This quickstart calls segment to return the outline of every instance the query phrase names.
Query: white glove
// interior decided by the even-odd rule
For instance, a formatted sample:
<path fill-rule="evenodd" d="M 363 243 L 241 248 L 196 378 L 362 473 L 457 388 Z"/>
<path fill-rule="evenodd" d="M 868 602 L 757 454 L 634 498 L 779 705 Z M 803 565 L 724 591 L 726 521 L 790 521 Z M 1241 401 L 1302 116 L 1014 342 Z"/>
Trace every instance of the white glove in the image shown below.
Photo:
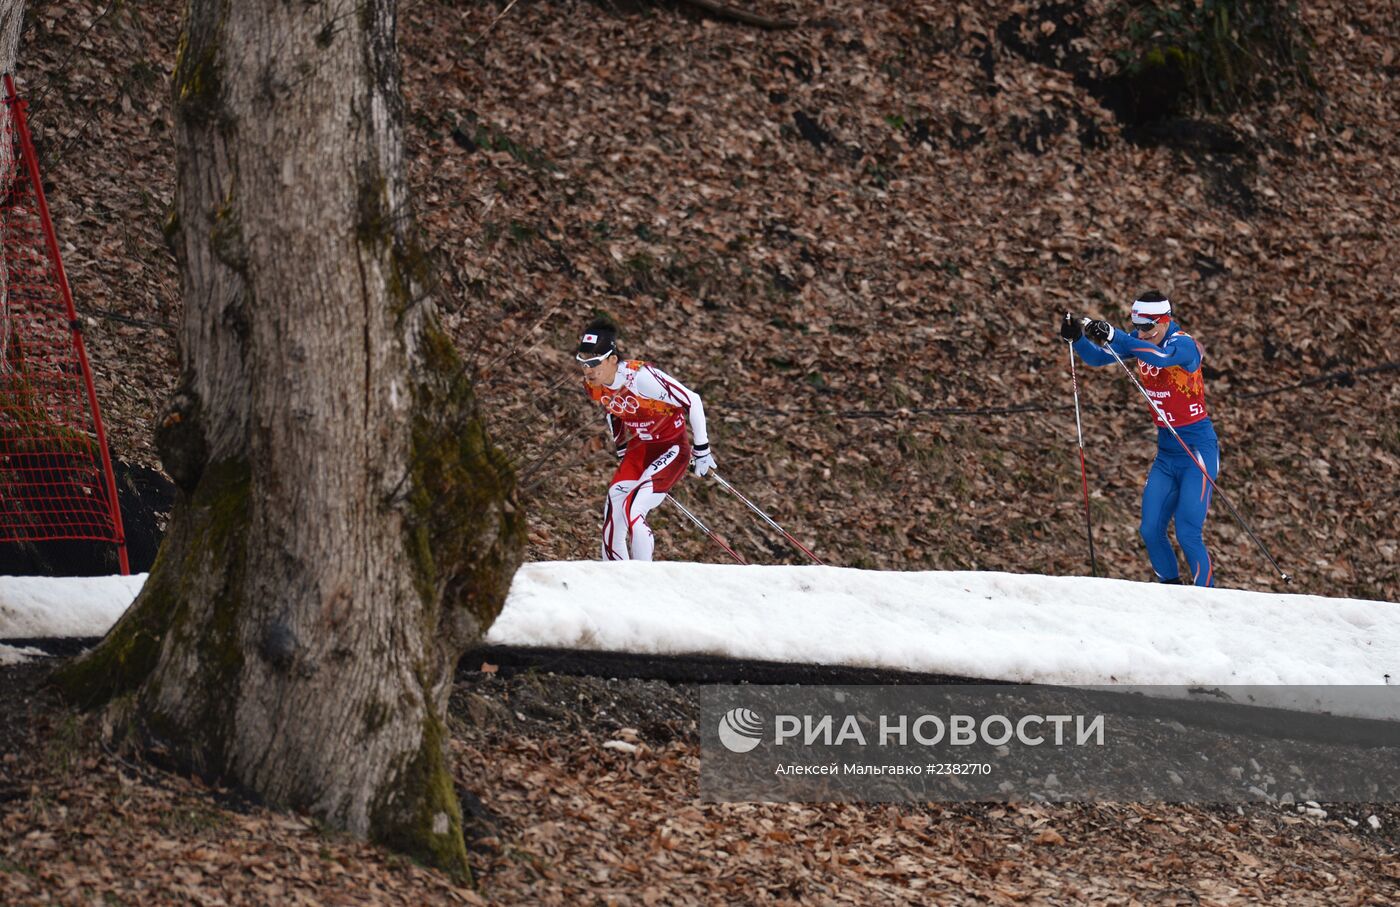
<path fill-rule="evenodd" d="M 691 468 L 697 476 L 702 477 L 715 467 L 716 461 L 707 444 L 695 446 L 692 453 Z"/>

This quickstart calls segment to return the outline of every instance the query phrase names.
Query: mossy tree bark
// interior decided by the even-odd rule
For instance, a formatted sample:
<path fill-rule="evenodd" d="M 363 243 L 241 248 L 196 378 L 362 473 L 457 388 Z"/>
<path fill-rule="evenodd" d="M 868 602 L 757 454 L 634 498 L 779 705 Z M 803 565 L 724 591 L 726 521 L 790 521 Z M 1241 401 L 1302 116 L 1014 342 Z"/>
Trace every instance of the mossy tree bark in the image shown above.
<path fill-rule="evenodd" d="M 163 461 L 182 492 L 157 561 L 137 601 L 99 647 L 61 672 L 58 680 L 77 702 L 106 709 L 105 723 L 188 767 L 458 873 L 466 872 L 460 813 L 443 753 L 446 703 L 457 658 L 495 619 L 520 556 L 524 531 L 508 463 L 488 443 L 457 354 L 438 327 L 410 217 L 401 156 L 401 112 L 393 0 L 311 4 L 264 0 L 191 0 L 174 78 L 177 118 L 178 195 L 167 231 L 180 263 L 185 303 L 181 382 L 158 435 Z"/>

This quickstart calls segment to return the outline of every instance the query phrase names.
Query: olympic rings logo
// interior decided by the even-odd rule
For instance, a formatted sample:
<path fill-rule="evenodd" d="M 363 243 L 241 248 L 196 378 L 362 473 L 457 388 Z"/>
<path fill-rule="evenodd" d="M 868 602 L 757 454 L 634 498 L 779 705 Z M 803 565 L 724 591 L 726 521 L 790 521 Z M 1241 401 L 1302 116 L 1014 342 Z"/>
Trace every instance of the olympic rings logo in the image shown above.
<path fill-rule="evenodd" d="M 621 416 L 636 413 L 639 409 L 639 401 L 633 396 L 616 396 L 606 395 L 601 398 L 601 403 L 611 414 Z"/>
<path fill-rule="evenodd" d="M 1154 377 L 1160 374 L 1163 370 L 1161 367 L 1149 365 L 1145 363 L 1139 362 L 1139 369 L 1141 373 L 1147 376 Z"/>

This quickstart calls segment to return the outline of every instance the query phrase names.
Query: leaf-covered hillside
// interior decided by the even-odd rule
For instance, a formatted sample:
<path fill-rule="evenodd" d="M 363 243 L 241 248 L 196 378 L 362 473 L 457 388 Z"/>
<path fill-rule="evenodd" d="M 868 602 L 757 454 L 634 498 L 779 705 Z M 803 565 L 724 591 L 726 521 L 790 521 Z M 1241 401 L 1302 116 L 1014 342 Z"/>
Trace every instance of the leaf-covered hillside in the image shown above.
<path fill-rule="evenodd" d="M 1400 598 L 1400 383 L 1396 382 L 1400 28 L 1388 2 L 1305 3 L 1281 56 L 1236 22 L 1251 71 L 1211 84 L 1207 42 L 1145 5 L 1093 0 L 1038 4 L 763 2 L 760 12 L 800 20 L 799 28 L 772 32 L 698 15 L 688 5 L 523 1 L 495 22 L 504 5 L 411 0 L 401 5 L 401 46 L 416 213 L 440 262 L 439 302 L 476 371 L 481 395 L 529 490 L 532 559 L 592 557 L 611 453 L 585 448 L 603 429 L 579 391 L 570 352 L 578 328 L 597 310 L 620 321 L 628 353 L 653 360 L 704 394 L 721 471 L 834 563 L 877 568 L 1088 572 L 1067 359 L 1054 324 L 1066 308 L 1123 321 L 1134 293 L 1160 287 L 1205 349 L 1209 400 L 1223 446 L 1222 486 L 1305 592 Z M 20 76 L 33 105 L 70 274 L 83 309 L 118 452 L 151 463 L 150 431 L 174 376 L 179 279 L 159 229 L 174 190 L 168 91 L 180 10 L 176 2 L 108 5 L 33 3 Z M 1114 576 L 1151 576 L 1136 532 L 1138 495 L 1155 443 L 1148 415 L 1121 373 L 1080 374 L 1100 568 Z M 796 559 L 718 490 L 689 479 L 679 493 L 755 560 Z M 1219 502 L 1206 529 L 1223 586 L 1277 588 L 1269 567 Z M 660 557 L 715 559 L 723 555 L 669 511 L 657 518 Z"/>

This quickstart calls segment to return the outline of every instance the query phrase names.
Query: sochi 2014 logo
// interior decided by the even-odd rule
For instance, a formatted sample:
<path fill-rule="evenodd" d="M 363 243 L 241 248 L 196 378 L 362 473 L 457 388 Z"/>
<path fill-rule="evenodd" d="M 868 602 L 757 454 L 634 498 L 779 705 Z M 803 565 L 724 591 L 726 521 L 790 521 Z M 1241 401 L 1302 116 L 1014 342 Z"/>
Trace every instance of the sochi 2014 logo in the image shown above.
<path fill-rule="evenodd" d="M 609 395 L 604 395 L 600 401 L 607 410 L 614 415 L 626 415 L 636 413 L 639 409 L 639 402 L 635 396 Z"/>
<path fill-rule="evenodd" d="M 763 723 L 761 717 L 753 711 L 745 708 L 735 708 L 726 712 L 720 719 L 718 733 L 721 743 L 732 752 L 740 754 L 749 752 L 758 746 L 762 739 L 762 731 Z"/>

